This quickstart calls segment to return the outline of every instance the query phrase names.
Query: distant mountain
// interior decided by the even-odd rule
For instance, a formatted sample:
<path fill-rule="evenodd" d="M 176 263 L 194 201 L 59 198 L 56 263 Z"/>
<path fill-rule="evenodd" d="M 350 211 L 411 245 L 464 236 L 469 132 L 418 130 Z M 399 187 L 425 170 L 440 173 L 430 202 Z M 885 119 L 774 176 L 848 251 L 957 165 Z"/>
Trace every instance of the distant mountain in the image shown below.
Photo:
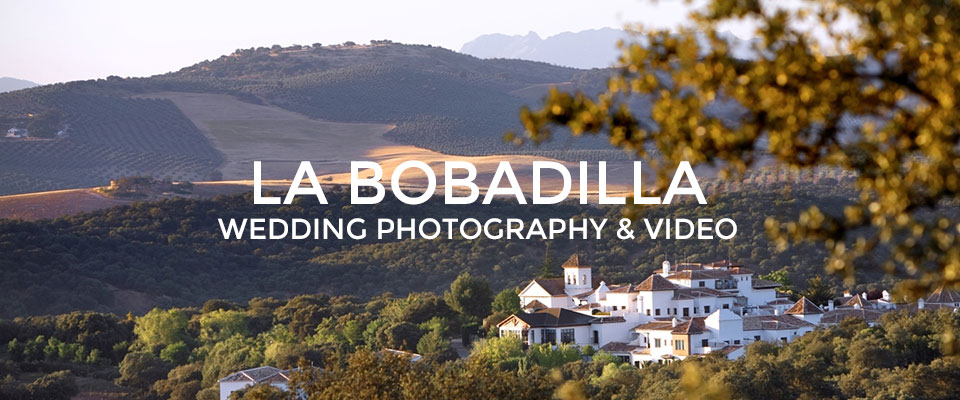
<path fill-rule="evenodd" d="M 545 62 L 557 65 L 584 69 L 610 67 L 619 55 L 616 45 L 617 41 L 626 37 L 626 31 L 610 28 L 602 28 L 573 33 L 565 32 L 543 39 L 534 32 L 523 35 L 490 34 L 481 36 L 463 45 L 460 52 L 482 58 L 497 58 L 520 59 Z"/>
<path fill-rule="evenodd" d="M 618 40 L 628 38 L 628 33 L 624 30 L 609 28 L 602 28 L 573 33 L 565 32 L 542 39 L 534 31 L 524 35 L 515 35 L 493 34 L 483 35 L 463 45 L 460 52 L 484 59 L 495 58 L 519 59 L 544 62 L 556 65 L 583 69 L 596 68 L 606 68 L 612 66 L 619 55 L 619 50 L 615 47 Z M 743 40 L 728 32 L 724 32 L 720 35 L 731 44 L 731 49 L 735 57 L 742 59 L 755 59 L 752 47 L 757 39 Z M 706 43 L 705 38 L 701 37 L 701 42 Z"/>
<path fill-rule="evenodd" d="M 30 88 L 35 87 L 40 85 L 30 81 L 24 80 L 8 77 L 0 77 L 0 93 L 8 92 L 18 90 Z"/>

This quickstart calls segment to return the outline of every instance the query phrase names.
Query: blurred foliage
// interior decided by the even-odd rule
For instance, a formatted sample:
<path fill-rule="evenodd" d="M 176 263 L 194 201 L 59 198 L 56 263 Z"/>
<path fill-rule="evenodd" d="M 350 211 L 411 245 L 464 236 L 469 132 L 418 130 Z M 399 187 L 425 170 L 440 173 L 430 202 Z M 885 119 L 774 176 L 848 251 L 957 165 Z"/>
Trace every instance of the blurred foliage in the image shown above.
<path fill-rule="evenodd" d="M 918 0 L 886 0 L 865 2 L 853 0 L 807 1 L 788 7 L 775 2 L 713 0 L 691 13 L 692 26 L 673 32 L 635 28 L 634 41 L 622 43 L 617 76 L 609 80 L 607 91 L 595 97 L 551 91 L 540 108 L 521 110 L 527 136 L 537 143 L 550 140 L 552 127 L 567 127 L 576 134 L 608 134 L 611 145 L 625 149 L 658 166 L 659 187 L 665 188 L 671 167 L 680 162 L 721 167 L 726 176 L 742 175 L 748 167 L 767 162 L 799 167 L 832 166 L 855 172 L 858 197 L 837 216 L 822 206 L 812 205 L 791 222 L 768 218 L 766 228 L 782 250 L 789 244 L 807 240 L 822 244 L 830 254 L 825 267 L 852 280 L 858 259 L 884 247 L 890 255 L 872 267 L 905 279 L 902 288 L 915 295 L 943 284 L 955 287 L 960 283 L 960 223 L 937 214 L 946 204 L 955 206 L 960 188 L 960 115 L 956 111 L 960 82 L 955 66 L 960 56 L 960 5 L 954 2 Z M 737 59 L 725 38 L 724 26 L 733 23 L 755 24 L 757 40 L 750 60 Z M 649 124 L 627 106 L 629 98 L 644 97 L 652 103 Z"/>

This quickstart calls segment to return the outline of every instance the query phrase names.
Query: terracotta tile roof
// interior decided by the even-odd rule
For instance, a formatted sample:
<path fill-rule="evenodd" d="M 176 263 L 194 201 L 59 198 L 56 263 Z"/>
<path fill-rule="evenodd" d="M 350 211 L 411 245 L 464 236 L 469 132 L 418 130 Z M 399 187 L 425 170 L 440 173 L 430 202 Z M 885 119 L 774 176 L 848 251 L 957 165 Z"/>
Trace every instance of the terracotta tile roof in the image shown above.
<path fill-rule="evenodd" d="M 636 287 L 638 291 L 661 291 L 672 290 L 676 289 L 676 285 L 670 282 L 663 277 L 657 274 L 653 274 L 641 283 Z"/>
<path fill-rule="evenodd" d="M 960 303 L 960 293 L 946 288 L 941 284 L 925 301 L 927 303 Z"/>
<path fill-rule="evenodd" d="M 565 326 L 586 325 L 596 320 L 598 318 L 574 311 L 561 308 L 549 308 L 527 313 L 515 314 L 513 315 L 531 327 L 554 327 Z"/>
<path fill-rule="evenodd" d="M 790 299 L 784 298 L 780 298 L 773 301 L 766 303 L 769 305 L 791 305 L 795 304 L 795 302 L 788 300 Z"/>
<path fill-rule="evenodd" d="M 573 308 L 573 310 L 587 310 L 600 307 L 600 303 L 588 303 L 590 304 L 582 305 Z"/>
<path fill-rule="evenodd" d="M 733 275 L 745 275 L 749 274 L 751 275 L 755 273 L 753 270 L 747 268 L 741 267 L 737 266 L 739 267 L 732 267 L 727 269 L 728 272 Z"/>
<path fill-rule="evenodd" d="M 550 294 L 554 296 L 559 295 L 565 295 L 565 284 L 562 278 L 537 278 L 532 281 L 539 285 Z"/>
<path fill-rule="evenodd" d="M 724 355 L 728 355 L 739 349 L 743 347 L 742 345 L 729 345 L 717 351 L 721 352 L 720 353 Z"/>
<path fill-rule="evenodd" d="M 524 306 L 523 309 L 529 309 L 536 310 L 549 308 L 547 306 L 538 300 L 533 300 Z"/>
<path fill-rule="evenodd" d="M 810 323 L 789 315 L 748 315 L 742 317 L 744 331 L 753 330 L 789 330 L 807 327 L 815 327 Z"/>
<path fill-rule="evenodd" d="M 562 265 L 562 268 L 589 268 L 590 266 L 586 264 L 582 264 L 578 254 L 575 253 L 568 258 Z"/>
<path fill-rule="evenodd" d="M 636 287 L 632 284 L 628 284 L 624 285 L 621 285 L 616 287 L 609 290 L 608 293 L 628 293 L 634 291 L 636 291 Z"/>
<path fill-rule="evenodd" d="M 842 304 L 843 307 L 853 307 L 858 305 L 862 308 L 867 308 L 868 302 L 864 301 L 861 296 L 855 295 Z M 869 307 L 872 308 L 872 303 Z"/>
<path fill-rule="evenodd" d="M 799 300 L 790 308 L 784 314 L 793 315 L 800 315 L 823 314 L 823 310 L 808 299 L 804 296 Z"/>
<path fill-rule="evenodd" d="M 681 334 L 697 334 L 702 333 L 706 331 L 705 326 L 704 317 L 694 317 L 684 322 L 680 323 L 672 329 L 672 333 Z"/>
<path fill-rule="evenodd" d="M 636 349 L 644 347 L 639 345 L 621 342 L 609 342 L 600 348 L 599 350 L 611 353 L 629 353 Z"/>
<path fill-rule="evenodd" d="M 653 321 L 638 325 L 632 329 L 634 330 L 672 330 L 673 326 L 671 321 Z"/>
<path fill-rule="evenodd" d="M 572 297 L 577 298 L 584 298 L 588 297 L 595 292 L 595 288 L 594 290 L 590 290 L 585 292 L 573 295 L 572 296 Z"/>
<path fill-rule="evenodd" d="M 727 271 L 716 269 L 704 269 L 700 270 L 690 270 L 680 271 L 674 274 L 667 276 L 666 278 L 671 280 L 680 279 L 684 280 L 697 279 L 730 279 L 731 277 Z"/>
<path fill-rule="evenodd" d="M 756 289 L 777 288 L 782 286 L 781 284 L 776 282 L 762 279 L 753 279 L 751 282 L 752 288 Z"/>
<path fill-rule="evenodd" d="M 884 310 L 868 309 L 841 308 L 825 312 L 820 321 L 821 324 L 838 324 L 844 320 L 850 318 L 860 319 L 870 324 L 875 323 L 885 312 Z"/>
<path fill-rule="evenodd" d="M 677 288 L 673 298 L 674 300 L 699 298 L 710 297 L 736 297 L 736 294 L 708 288 Z"/>

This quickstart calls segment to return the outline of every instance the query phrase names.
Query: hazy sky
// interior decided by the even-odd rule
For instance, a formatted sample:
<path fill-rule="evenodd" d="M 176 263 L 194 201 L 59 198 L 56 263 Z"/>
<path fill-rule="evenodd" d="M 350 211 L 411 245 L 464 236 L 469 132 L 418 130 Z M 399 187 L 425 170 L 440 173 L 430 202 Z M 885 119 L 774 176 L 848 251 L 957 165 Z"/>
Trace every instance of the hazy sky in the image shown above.
<path fill-rule="evenodd" d="M 533 30 L 544 37 L 562 32 L 607 27 L 622 27 L 625 22 L 641 22 L 649 26 L 668 27 L 683 22 L 685 14 L 682 0 L 662 0 L 655 3 L 639 0 L 572 0 L 398 1 L 206 1 L 36 0 L 24 1 L 0 0 L 0 75 L 46 83 L 105 77 L 109 75 L 144 76 L 166 72 L 232 52 L 236 48 L 314 43 L 333 44 L 351 40 L 362 44 L 372 39 L 388 39 L 405 43 L 432 44 L 455 50 L 479 35 L 491 33 L 523 34 Z"/>

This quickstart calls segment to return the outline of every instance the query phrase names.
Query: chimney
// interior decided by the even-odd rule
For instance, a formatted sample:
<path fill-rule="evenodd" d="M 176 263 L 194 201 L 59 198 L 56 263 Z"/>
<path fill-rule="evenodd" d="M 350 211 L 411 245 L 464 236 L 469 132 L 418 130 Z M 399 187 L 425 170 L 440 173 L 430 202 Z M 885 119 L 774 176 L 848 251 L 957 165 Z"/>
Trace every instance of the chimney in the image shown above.
<path fill-rule="evenodd" d="M 671 322 L 672 322 L 672 327 L 676 327 L 678 325 L 678 321 L 677 318 L 674 317 Z"/>
<path fill-rule="evenodd" d="M 831 299 L 828 304 L 828 311 L 833 311 L 835 308 L 835 300 L 833 299 Z"/>
<path fill-rule="evenodd" d="M 917 302 L 917 305 L 918 309 L 923 309 L 925 304 L 925 300 L 923 298 L 919 298 Z"/>
<path fill-rule="evenodd" d="M 664 277 L 670 274 L 671 266 L 670 262 L 666 260 L 662 263 L 662 273 L 661 273 Z"/>
<path fill-rule="evenodd" d="M 857 310 L 861 309 L 860 303 L 855 303 L 853 307 L 856 311 Z"/>
<path fill-rule="evenodd" d="M 868 300 L 867 295 L 867 293 L 862 291 L 861 296 L 863 300 Z"/>
<path fill-rule="evenodd" d="M 891 298 L 890 294 L 887 290 L 883 290 L 882 293 L 882 299 L 889 302 Z"/>
<path fill-rule="evenodd" d="M 775 316 L 779 316 L 780 314 L 780 310 L 779 308 L 775 308 L 774 310 L 774 314 Z"/>

